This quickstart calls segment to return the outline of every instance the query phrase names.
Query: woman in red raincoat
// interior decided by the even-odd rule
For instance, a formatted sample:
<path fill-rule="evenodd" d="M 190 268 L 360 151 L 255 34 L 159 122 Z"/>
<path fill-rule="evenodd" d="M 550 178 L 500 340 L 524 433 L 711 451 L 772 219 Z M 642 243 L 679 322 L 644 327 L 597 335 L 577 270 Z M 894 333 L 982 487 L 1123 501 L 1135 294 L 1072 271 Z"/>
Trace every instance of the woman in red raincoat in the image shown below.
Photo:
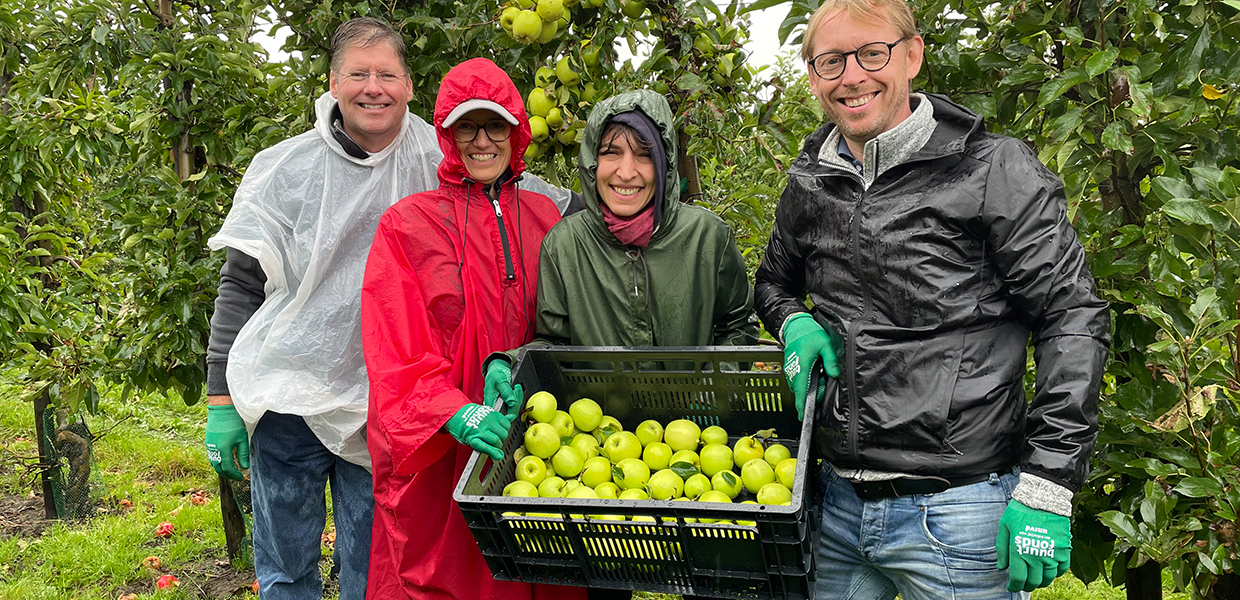
<path fill-rule="evenodd" d="M 363 287 L 361 317 L 370 396 L 367 436 L 373 463 L 375 510 L 367 599 L 439 598 L 465 600 L 521 600 L 554 596 L 559 600 L 584 598 L 583 590 L 494 580 L 452 496 L 452 490 L 473 448 L 498 458 L 510 419 L 483 405 L 483 360 L 492 352 L 519 346 L 532 340 L 539 247 L 546 232 L 560 217 L 551 199 L 516 187 L 525 166 L 522 157 L 532 137 L 522 98 L 508 76 L 491 61 L 479 57 L 450 69 L 438 92 L 433 122 L 443 154 L 438 189 L 404 198 L 382 216 L 367 264 Z"/>

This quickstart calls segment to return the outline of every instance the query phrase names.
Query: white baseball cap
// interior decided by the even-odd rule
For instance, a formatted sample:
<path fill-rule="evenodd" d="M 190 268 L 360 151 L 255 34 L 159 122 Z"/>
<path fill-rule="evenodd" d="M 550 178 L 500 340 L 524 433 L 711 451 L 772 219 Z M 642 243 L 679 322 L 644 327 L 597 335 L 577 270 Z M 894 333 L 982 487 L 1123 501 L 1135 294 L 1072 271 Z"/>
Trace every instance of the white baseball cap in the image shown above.
<path fill-rule="evenodd" d="M 481 109 L 490 111 L 497 114 L 511 125 L 518 125 L 518 120 L 508 111 L 499 104 L 489 100 L 479 99 L 471 99 L 462 103 L 452 110 L 445 118 L 442 124 L 442 128 L 448 128 L 465 114 L 471 111 Z"/>

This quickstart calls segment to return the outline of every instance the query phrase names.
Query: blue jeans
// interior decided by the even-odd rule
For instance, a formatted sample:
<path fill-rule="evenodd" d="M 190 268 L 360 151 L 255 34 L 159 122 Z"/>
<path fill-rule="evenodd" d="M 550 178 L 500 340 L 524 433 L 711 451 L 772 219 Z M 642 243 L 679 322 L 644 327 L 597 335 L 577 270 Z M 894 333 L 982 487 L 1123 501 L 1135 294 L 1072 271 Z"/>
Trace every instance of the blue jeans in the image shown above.
<path fill-rule="evenodd" d="M 1028 594 L 1007 592 L 1008 571 L 997 569 L 996 536 L 1000 519 L 1018 479 L 1017 473 L 991 474 L 988 481 L 952 488 L 938 494 L 910 495 L 865 502 L 856 496 L 851 483 L 840 477 L 827 465 L 819 475 L 824 497 L 817 571 L 816 600 L 891 600 L 899 593 L 904 600 L 1009 600 L 1028 598 Z"/>
<path fill-rule="evenodd" d="M 263 600 L 301 600 L 321 598 L 323 589 L 318 565 L 321 557 L 321 539 L 326 523 L 325 487 L 330 481 L 336 537 L 334 558 L 339 566 L 340 600 L 364 600 L 374 508 L 372 475 L 365 468 L 341 459 L 324 447 L 300 416 L 268 412 L 260 420 L 251 437 L 251 488 L 254 520 L 253 531 L 255 569 Z"/>

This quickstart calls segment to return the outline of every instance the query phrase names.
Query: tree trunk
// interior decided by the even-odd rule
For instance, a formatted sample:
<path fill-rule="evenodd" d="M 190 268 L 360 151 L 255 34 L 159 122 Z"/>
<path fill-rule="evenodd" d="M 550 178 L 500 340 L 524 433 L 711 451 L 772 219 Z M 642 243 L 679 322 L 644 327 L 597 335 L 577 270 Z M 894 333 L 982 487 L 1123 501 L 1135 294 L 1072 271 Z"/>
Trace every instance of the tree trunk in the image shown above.
<path fill-rule="evenodd" d="M 1161 577 L 1162 565 L 1151 560 L 1138 567 L 1128 567 L 1126 571 L 1126 588 L 1127 600 L 1162 600 L 1162 582 Z M 1133 551 L 1129 550 L 1123 557 L 1126 562 L 1131 559 Z"/>
<path fill-rule="evenodd" d="M 1226 573 L 1218 577 L 1218 578 L 1205 596 L 1206 600 L 1234 600 L 1240 597 L 1240 574 L 1234 573 Z"/>
<path fill-rule="evenodd" d="M 690 138 L 681 128 L 678 132 L 678 161 L 680 177 L 687 179 L 687 191 L 681 197 L 682 202 L 691 204 L 702 199 L 702 190 L 699 172 L 697 166 L 696 157 L 688 155 L 687 148 Z"/>
<path fill-rule="evenodd" d="M 34 410 L 35 428 L 39 458 L 39 462 L 44 465 L 51 465 L 45 447 L 45 440 L 44 415 L 50 404 L 50 393 L 46 387 L 34 401 Z M 42 469 L 40 474 L 43 500 L 46 518 L 50 520 L 58 519 L 59 517 L 56 507 L 52 483 L 53 472 L 59 469 L 54 466 L 49 466 Z"/>
<path fill-rule="evenodd" d="M 230 562 L 235 563 L 243 554 L 243 540 L 246 535 L 246 524 L 231 485 L 231 480 L 221 475 L 219 477 L 220 503 L 226 542 L 226 549 Z"/>

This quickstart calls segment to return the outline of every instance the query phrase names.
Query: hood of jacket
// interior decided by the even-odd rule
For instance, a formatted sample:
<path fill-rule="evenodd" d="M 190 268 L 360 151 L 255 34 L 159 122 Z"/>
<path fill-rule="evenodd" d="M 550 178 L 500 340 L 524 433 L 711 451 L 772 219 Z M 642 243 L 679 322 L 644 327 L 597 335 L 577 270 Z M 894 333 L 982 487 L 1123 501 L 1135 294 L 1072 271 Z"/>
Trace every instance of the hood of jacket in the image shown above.
<path fill-rule="evenodd" d="M 433 123 L 443 155 L 443 159 L 438 169 L 438 176 L 441 181 L 459 184 L 468 174 L 450 131 L 441 126 L 451 111 L 464 102 L 473 99 L 489 100 L 503 107 L 518 120 L 511 133 L 510 177 L 520 176 L 525 170 L 523 155 L 531 140 L 531 130 L 523 99 L 509 76 L 489 59 L 476 58 L 464 62 L 452 68 L 445 76 L 438 91 L 434 113 Z"/>
<path fill-rule="evenodd" d="M 677 158 L 678 146 L 674 117 L 665 98 L 652 90 L 635 90 L 613 96 L 597 104 L 588 117 L 579 151 L 579 174 L 589 222 L 614 239 L 604 222 L 597 186 L 598 155 L 603 131 L 609 120 L 618 114 L 638 109 L 653 121 L 661 133 L 661 140 L 667 152 L 668 163 L 663 198 L 652 200 L 662 202 L 662 220 L 657 225 L 652 239 L 658 239 L 662 233 L 668 230 L 675 220 L 680 203 L 679 175 Z"/>

